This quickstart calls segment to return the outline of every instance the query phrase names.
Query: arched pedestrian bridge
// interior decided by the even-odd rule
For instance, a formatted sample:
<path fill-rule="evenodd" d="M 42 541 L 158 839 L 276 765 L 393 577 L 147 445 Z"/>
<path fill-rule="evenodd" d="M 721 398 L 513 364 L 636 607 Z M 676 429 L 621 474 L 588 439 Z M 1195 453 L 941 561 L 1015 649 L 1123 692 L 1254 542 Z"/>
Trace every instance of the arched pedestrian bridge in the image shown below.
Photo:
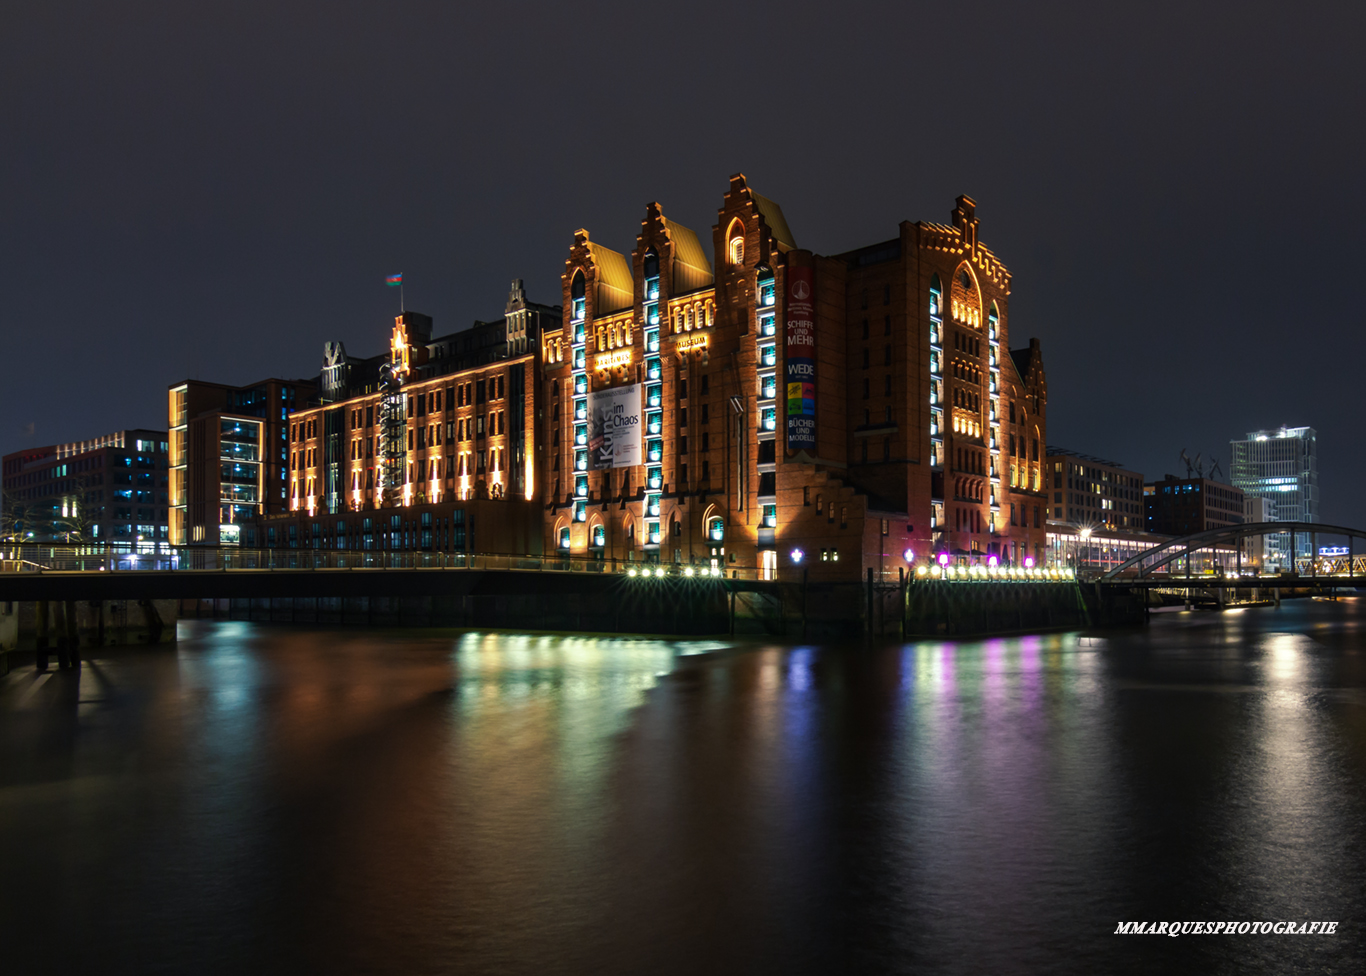
<path fill-rule="evenodd" d="M 1138 554 L 1102 575 L 1097 582 L 1119 586 L 1144 587 L 1162 586 L 1255 587 L 1302 587 L 1309 585 L 1344 587 L 1366 586 L 1366 530 L 1301 521 L 1247 523 L 1220 528 L 1173 539 Z M 1282 537 L 1281 552 L 1294 553 L 1293 564 L 1270 571 L 1263 566 L 1261 557 L 1249 550 L 1247 543 L 1272 536 Z"/>

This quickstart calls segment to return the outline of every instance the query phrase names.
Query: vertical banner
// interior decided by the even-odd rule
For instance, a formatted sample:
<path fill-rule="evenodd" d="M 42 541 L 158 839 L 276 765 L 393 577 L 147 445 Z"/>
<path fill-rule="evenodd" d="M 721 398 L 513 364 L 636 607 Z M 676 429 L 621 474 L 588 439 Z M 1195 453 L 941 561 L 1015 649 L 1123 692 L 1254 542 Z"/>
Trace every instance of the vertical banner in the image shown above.
<path fill-rule="evenodd" d="M 641 399 L 639 383 L 592 391 L 589 398 L 589 445 L 590 466 L 595 469 L 630 467 L 642 464 L 641 433 Z"/>
<path fill-rule="evenodd" d="M 809 266 L 795 266 L 790 260 L 786 270 L 785 354 L 787 414 L 787 446 L 789 451 L 814 451 L 816 446 L 815 392 L 814 269 Z"/>

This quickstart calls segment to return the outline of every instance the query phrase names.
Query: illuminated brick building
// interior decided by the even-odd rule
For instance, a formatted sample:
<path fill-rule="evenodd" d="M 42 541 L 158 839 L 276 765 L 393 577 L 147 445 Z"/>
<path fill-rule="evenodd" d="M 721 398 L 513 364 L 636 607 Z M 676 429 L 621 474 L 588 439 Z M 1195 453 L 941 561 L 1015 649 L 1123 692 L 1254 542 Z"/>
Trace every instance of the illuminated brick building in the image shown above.
<path fill-rule="evenodd" d="M 977 239 L 975 204 L 960 196 L 950 225 L 902 222 L 897 237 L 845 254 L 824 257 L 799 248 L 779 206 L 734 176 L 712 229 L 715 272 L 696 234 L 650 205 L 629 258 L 577 232 L 562 276 L 563 322 L 543 334 L 546 548 L 588 558 L 718 564 L 773 571 L 803 560 L 814 577 L 861 577 L 869 570 L 894 579 L 908 549 L 916 562 L 943 552 L 1023 561 L 1043 558 L 1047 497 L 1042 478 L 1047 386 L 1038 343 L 1011 354 L 1008 339 L 1009 273 Z"/>
<path fill-rule="evenodd" d="M 525 554 L 541 551 L 535 400 L 540 374 L 540 332 L 548 325 L 559 326 L 560 309 L 528 302 L 520 280 L 513 283 L 503 319 L 433 339 L 431 317 L 407 311 L 396 318 L 388 353 L 365 360 L 352 360 L 338 343 L 326 344 L 321 404 L 290 413 L 288 435 L 288 514 L 261 521 L 256 544 L 268 547 L 474 551 Z"/>

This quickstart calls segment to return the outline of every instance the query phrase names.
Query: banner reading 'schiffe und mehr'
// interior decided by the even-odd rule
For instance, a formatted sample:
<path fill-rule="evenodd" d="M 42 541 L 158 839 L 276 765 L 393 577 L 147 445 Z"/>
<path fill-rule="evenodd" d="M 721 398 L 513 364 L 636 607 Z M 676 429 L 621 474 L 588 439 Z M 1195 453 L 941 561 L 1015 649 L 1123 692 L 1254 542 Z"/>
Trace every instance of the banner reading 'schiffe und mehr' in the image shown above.
<path fill-rule="evenodd" d="M 786 299 L 785 344 L 787 419 L 787 446 L 790 451 L 806 450 L 814 451 L 816 447 L 814 296 L 813 269 L 808 266 L 795 266 L 790 262 L 786 270 Z"/>
<path fill-rule="evenodd" d="M 589 446 L 590 466 L 596 469 L 627 467 L 642 464 L 641 431 L 642 427 L 640 385 L 632 384 L 613 388 L 591 391 L 589 398 Z"/>

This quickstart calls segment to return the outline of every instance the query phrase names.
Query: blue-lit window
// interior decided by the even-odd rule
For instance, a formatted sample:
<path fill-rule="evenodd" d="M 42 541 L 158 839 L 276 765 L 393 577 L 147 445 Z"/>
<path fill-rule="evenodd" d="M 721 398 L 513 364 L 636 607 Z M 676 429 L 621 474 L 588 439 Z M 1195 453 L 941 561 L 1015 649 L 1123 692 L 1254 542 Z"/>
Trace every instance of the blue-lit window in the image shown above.
<path fill-rule="evenodd" d="M 588 494 L 588 478 L 587 474 L 577 475 L 575 481 L 575 496 L 582 498 L 586 498 Z"/>
<path fill-rule="evenodd" d="M 658 353 L 660 348 L 659 332 L 658 329 L 650 329 L 645 332 L 644 342 L 645 344 L 645 351 L 649 353 Z M 657 325 L 657 310 L 655 317 L 649 324 L 653 325 Z"/>
<path fill-rule="evenodd" d="M 718 543 L 724 540 L 724 519 L 717 517 L 709 520 L 707 531 L 707 536 L 710 541 Z"/>
<path fill-rule="evenodd" d="M 578 345 L 583 345 L 586 340 L 586 328 L 584 322 L 580 321 L 576 323 L 573 334 L 573 344 Z"/>
<path fill-rule="evenodd" d="M 773 374 L 761 377 L 759 398 L 762 400 L 769 400 L 774 398 L 776 394 L 776 378 Z"/>
<path fill-rule="evenodd" d="M 657 358 L 649 358 L 646 364 L 646 379 L 654 381 L 661 379 L 662 371 L 661 360 Z"/>
<path fill-rule="evenodd" d="M 587 400 L 586 398 L 583 399 L 576 399 L 574 402 L 574 420 L 579 421 L 587 420 L 588 415 Z"/>
<path fill-rule="evenodd" d="M 940 346 L 942 345 L 940 324 L 936 321 L 932 320 L 930 330 L 930 342 L 932 346 Z"/>
<path fill-rule="evenodd" d="M 646 514 L 652 517 L 658 517 L 660 513 L 660 503 L 661 495 L 654 493 L 646 494 L 645 504 Z"/>
<path fill-rule="evenodd" d="M 938 318 L 942 318 L 942 289 L 939 277 L 936 274 L 932 276 L 930 288 L 930 294 L 929 313 L 931 317 Z"/>
<path fill-rule="evenodd" d="M 663 444 L 662 440 L 649 440 L 647 443 L 647 458 L 650 463 L 658 463 L 662 462 L 663 448 Z"/>
<path fill-rule="evenodd" d="M 652 408 L 657 408 L 661 406 L 662 402 L 662 386 L 658 384 L 647 386 L 647 405 Z"/>
<path fill-rule="evenodd" d="M 586 501 L 576 501 L 574 504 L 574 520 L 578 522 L 582 522 L 586 521 Z"/>
<path fill-rule="evenodd" d="M 762 506 L 762 526 L 770 528 L 776 527 L 777 523 L 777 504 L 766 504 Z"/>
<path fill-rule="evenodd" d="M 586 355 L 584 347 L 580 346 L 575 348 L 573 354 L 573 368 L 581 370 L 586 368 Z"/>
<path fill-rule="evenodd" d="M 587 425 L 580 424 L 575 426 L 574 431 L 574 442 L 576 446 L 586 446 L 588 441 L 588 429 Z"/>
<path fill-rule="evenodd" d="M 761 337 L 771 337 L 776 335 L 776 318 L 773 313 L 769 312 L 759 314 L 759 324 L 758 329 Z"/>
<path fill-rule="evenodd" d="M 762 430 L 767 431 L 772 431 L 776 430 L 776 407 L 763 407 L 760 412 L 760 422 Z"/>
<path fill-rule="evenodd" d="M 653 491 L 661 491 L 663 486 L 662 475 L 662 468 L 657 466 L 647 467 L 647 487 Z"/>
<path fill-rule="evenodd" d="M 586 316 L 586 280 L 582 271 L 577 271 L 571 284 L 571 306 L 572 322 L 582 322 Z M 583 341 L 580 337 L 575 341 Z"/>
<path fill-rule="evenodd" d="M 662 412 L 651 412 L 647 414 L 647 433 L 651 435 L 659 435 L 662 431 Z"/>
<path fill-rule="evenodd" d="M 762 307 L 774 307 L 776 300 L 776 289 L 774 279 L 770 276 L 766 277 L 761 277 L 758 282 L 758 304 Z"/>
<path fill-rule="evenodd" d="M 651 521 L 646 523 L 646 532 L 648 544 L 653 545 L 659 545 L 660 541 L 660 522 L 656 521 Z"/>
<path fill-rule="evenodd" d="M 938 353 L 932 350 L 930 357 L 930 370 L 932 375 L 940 375 L 941 371 L 940 366 L 940 357 Z"/>
<path fill-rule="evenodd" d="M 576 471 L 587 471 L 588 452 L 585 450 L 576 450 L 574 457 L 574 466 Z"/>
<path fill-rule="evenodd" d="M 772 344 L 768 344 L 760 347 L 760 362 L 762 366 L 772 367 L 776 365 L 776 346 Z"/>
<path fill-rule="evenodd" d="M 574 389 L 573 391 L 575 395 L 582 395 L 586 394 L 588 385 L 586 376 L 582 375 L 574 376 Z"/>
<path fill-rule="evenodd" d="M 571 545 L 571 531 L 569 527 L 565 526 L 560 529 L 559 536 L 559 540 L 558 544 L 560 549 L 568 550 Z"/>
<path fill-rule="evenodd" d="M 605 527 L 601 524 L 596 524 L 592 530 L 592 537 L 591 546 L 595 548 L 603 548 L 605 545 Z"/>

